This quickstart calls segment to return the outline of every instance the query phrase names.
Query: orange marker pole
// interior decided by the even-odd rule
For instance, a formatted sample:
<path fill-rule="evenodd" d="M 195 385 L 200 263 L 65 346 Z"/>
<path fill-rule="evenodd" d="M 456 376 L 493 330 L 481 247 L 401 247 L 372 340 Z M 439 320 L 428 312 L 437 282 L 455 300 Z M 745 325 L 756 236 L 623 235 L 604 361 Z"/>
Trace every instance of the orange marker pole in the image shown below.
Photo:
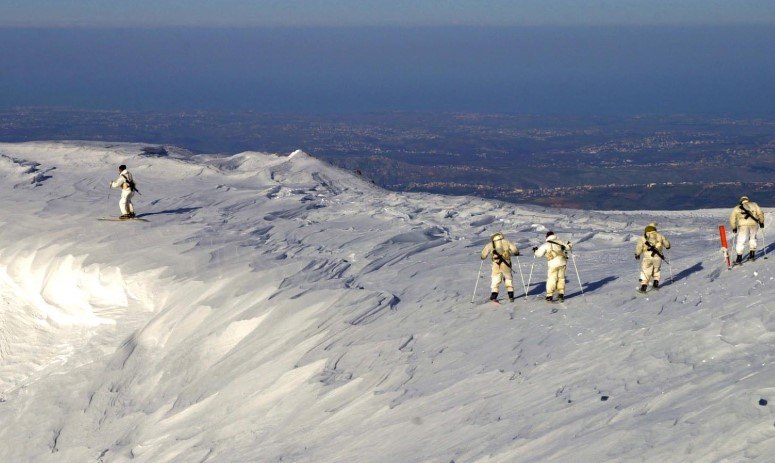
<path fill-rule="evenodd" d="M 730 257 L 728 251 L 728 243 L 727 239 L 725 225 L 720 225 L 719 229 L 721 244 L 722 249 L 721 250 L 724 256 L 726 264 L 728 269 L 731 269 L 731 262 Z"/>

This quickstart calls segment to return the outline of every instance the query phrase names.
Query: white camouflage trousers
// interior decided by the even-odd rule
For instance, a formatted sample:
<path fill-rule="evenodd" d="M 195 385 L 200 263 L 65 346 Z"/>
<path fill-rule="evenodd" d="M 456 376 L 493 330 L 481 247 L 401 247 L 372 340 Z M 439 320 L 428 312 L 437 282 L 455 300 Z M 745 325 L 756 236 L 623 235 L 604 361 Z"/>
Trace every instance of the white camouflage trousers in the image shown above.
<path fill-rule="evenodd" d="M 640 280 L 641 284 L 647 285 L 652 279 L 656 281 L 661 281 L 661 267 L 662 259 L 658 256 L 651 257 L 648 252 L 642 255 Z"/>
<path fill-rule="evenodd" d="M 549 267 L 547 272 L 546 293 L 547 296 L 553 296 L 555 291 L 560 294 L 565 294 L 565 276 L 567 267 L 565 264 L 554 268 Z"/>
<path fill-rule="evenodd" d="M 119 201 L 119 206 L 122 214 L 134 213 L 134 208 L 131 202 L 132 196 L 133 198 L 134 192 L 130 189 L 122 189 L 120 203 Z"/>
<path fill-rule="evenodd" d="M 759 229 L 758 225 L 742 225 L 738 227 L 736 243 L 736 251 L 738 255 L 743 255 L 746 243 L 748 241 L 749 250 L 755 251 L 757 246 L 756 235 Z"/>
<path fill-rule="evenodd" d="M 506 263 L 502 263 L 499 265 L 493 262 L 492 267 L 492 271 L 491 292 L 498 292 L 501 281 L 505 279 L 505 284 L 507 291 L 514 291 L 512 279 L 512 272 L 510 267 Z"/>

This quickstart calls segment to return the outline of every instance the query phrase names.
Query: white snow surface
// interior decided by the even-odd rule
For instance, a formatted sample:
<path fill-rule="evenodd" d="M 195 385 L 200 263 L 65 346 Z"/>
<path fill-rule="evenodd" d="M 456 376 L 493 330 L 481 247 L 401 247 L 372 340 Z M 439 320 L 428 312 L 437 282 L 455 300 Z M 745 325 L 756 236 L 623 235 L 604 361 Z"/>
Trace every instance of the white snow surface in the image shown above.
<path fill-rule="evenodd" d="M 83 142 L 0 144 L 0 462 L 613 462 L 636 461 L 659 462 L 775 461 L 775 295 L 772 259 L 761 259 L 729 272 L 722 267 L 716 226 L 726 222 L 729 209 L 682 212 L 600 212 L 543 209 L 474 198 L 389 192 L 298 151 L 290 157 L 249 152 L 232 156 L 154 157 L 141 155 L 141 144 Z M 470 302 L 480 262 L 478 254 L 492 232 L 501 230 L 524 251 L 519 263 L 527 279 L 532 262 L 530 247 L 542 241 L 547 228 L 572 241 L 586 296 L 582 298 L 571 266 L 568 273 L 568 299 L 564 306 L 542 302 L 546 263 L 536 259 L 529 298 L 498 306 L 488 303 L 489 273 L 483 271 L 475 305 Z M 638 264 L 634 259 L 635 239 L 651 220 L 672 240 L 673 283 L 644 296 L 636 296 Z M 107 187 L 122 162 L 128 165 L 138 183 L 137 212 L 150 222 L 100 222 L 96 218 L 118 215 L 118 192 Z"/>

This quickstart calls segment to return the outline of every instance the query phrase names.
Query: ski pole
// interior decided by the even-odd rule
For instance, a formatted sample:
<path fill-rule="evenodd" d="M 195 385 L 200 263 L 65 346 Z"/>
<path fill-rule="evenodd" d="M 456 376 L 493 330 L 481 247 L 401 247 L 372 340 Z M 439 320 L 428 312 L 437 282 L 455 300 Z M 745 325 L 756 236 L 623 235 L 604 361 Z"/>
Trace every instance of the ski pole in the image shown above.
<path fill-rule="evenodd" d="M 108 188 L 107 192 L 106 202 L 108 210 L 107 213 L 110 214 L 110 198 L 111 188 L 109 185 L 109 190 Z"/>
<path fill-rule="evenodd" d="M 667 252 L 669 260 L 667 260 L 668 267 L 670 272 L 670 277 L 669 284 L 672 284 L 674 278 L 673 273 L 672 267 L 671 263 L 672 259 L 669 247 L 667 251 Z"/>
<path fill-rule="evenodd" d="M 482 267 L 483 267 L 484 259 L 482 259 L 477 277 L 473 294 L 472 295 L 471 303 L 473 304 L 478 286 L 478 283 L 480 279 Z"/>
<path fill-rule="evenodd" d="M 642 268 L 643 263 L 641 259 L 644 258 L 641 256 L 640 258 L 636 259 L 637 271 L 639 282 L 642 282 L 643 278 L 641 277 L 646 275 Z"/>
<path fill-rule="evenodd" d="M 734 243 L 733 243 L 735 251 L 735 260 L 736 258 L 737 260 L 738 251 L 737 253 L 738 241 L 738 233 L 737 229 L 735 229 L 734 234 Z M 737 262 L 736 260 L 734 261 Z"/>
<path fill-rule="evenodd" d="M 767 252 L 767 245 L 765 231 L 763 227 L 761 228 L 760 228 L 762 235 L 762 243 L 764 251 L 764 259 L 768 259 Z"/>
<path fill-rule="evenodd" d="M 533 261 L 530 270 L 527 286 L 525 288 L 525 301 L 527 301 L 528 297 L 528 292 L 532 279 L 532 275 L 535 263 L 535 259 L 536 259 L 535 253 L 534 252 Z"/>
<path fill-rule="evenodd" d="M 577 278 L 582 296 L 586 302 L 586 298 L 584 293 L 583 288 L 577 266 L 576 264 L 575 255 L 572 251 L 571 253 L 571 257 L 577 277 Z"/>
<path fill-rule="evenodd" d="M 524 290 L 525 290 L 525 294 L 527 294 L 527 287 L 525 284 L 524 276 L 522 271 L 521 266 L 520 260 L 518 255 L 516 256 L 520 275 Z"/>

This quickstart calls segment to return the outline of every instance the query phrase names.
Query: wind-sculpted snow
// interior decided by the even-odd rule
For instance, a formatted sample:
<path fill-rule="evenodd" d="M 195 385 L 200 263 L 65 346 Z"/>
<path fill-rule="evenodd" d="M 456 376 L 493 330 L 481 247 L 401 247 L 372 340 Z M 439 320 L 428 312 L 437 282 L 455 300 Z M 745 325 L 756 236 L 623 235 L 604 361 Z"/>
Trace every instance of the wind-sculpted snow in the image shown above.
<path fill-rule="evenodd" d="M 7 175 L 18 177 L 22 181 L 12 186 L 16 188 L 27 186 L 37 186 L 52 177 L 49 173 L 54 169 L 52 168 L 41 171 L 40 166 L 37 162 L 22 160 L 0 154 L 0 175 L 3 175 L 3 171 Z"/>
<path fill-rule="evenodd" d="M 564 211 L 512 205 L 474 198 L 391 193 L 298 151 L 287 157 L 252 152 L 229 156 L 185 155 L 171 148 L 168 156 L 144 156 L 143 144 L 67 143 L 0 144 L 0 434 L 0 462 L 472 462 L 771 461 L 775 451 L 775 313 L 772 259 L 757 261 L 730 272 L 722 269 L 716 227 L 726 219 L 727 209 L 670 213 Z M 483 271 L 475 304 L 470 304 L 482 248 L 499 229 L 522 248 L 514 269 L 534 270 L 528 298 L 500 306 L 486 304 L 490 277 Z M 548 305 L 541 300 L 546 264 L 529 251 L 550 229 L 575 243 L 574 252 L 586 293 L 582 295 L 571 266 L 565 306 Z M 635 240 L 651 220 L 671 239 L 672 282 L 657 292 L 635 296 L 638 262 L 633 259 Z M 119 164 L 127 164 L 138 181 L 137 212 L 149 222 L 97 222 L 95 218 L 118 214 L 118 192 L 107 190 Z M 522 279 L 515 273 L 515 284 L 522 293 Z"/>

